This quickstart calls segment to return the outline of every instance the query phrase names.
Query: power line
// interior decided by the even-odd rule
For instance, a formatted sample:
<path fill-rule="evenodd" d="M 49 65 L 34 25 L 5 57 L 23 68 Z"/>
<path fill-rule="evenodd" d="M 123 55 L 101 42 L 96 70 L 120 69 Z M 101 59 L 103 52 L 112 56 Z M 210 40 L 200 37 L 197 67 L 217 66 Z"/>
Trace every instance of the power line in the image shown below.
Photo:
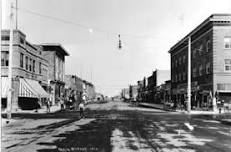
<path fill-rule="evenodd" d="M 13 8 L 18 10 L 19 11 L 20 11 L 34 15 L 41 17 L 46 18 L 60 22 L 67 24 L 73 25 L 89 31 L 95 31 L 108 34 L 117 36 L 119 35 L 119 31 L 118 33 L 116 32 L 109 31 L 94 27 L 94 28 L 87 25 L 81 24 L 82 23 L 77 23 L 72 21 L 66 20 L 56 17 L 48 15 L 47 15 L 33 11 L 23 8 L 19 8 L 13 7 Z M 147 35 L 137 35 L 125 33 L 120 34 L 120 35 L 126 37 L 141 38 L 158 39 L 160 39 L 161 37 L 157 36 L 155 37 Z M 163 37 L 162 38 L 166 38 L 167 37 Z"/>

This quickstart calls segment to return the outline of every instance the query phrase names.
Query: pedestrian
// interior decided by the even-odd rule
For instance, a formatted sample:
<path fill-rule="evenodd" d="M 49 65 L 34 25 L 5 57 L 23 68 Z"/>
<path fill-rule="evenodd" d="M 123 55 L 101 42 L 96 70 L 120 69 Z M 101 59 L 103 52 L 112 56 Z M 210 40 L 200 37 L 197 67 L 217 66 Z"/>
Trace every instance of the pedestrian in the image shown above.
<path fill-rule="evenodd" d="M 60 99 L 61 111 L 61 112 L 64 111 L 64 99 L 61 95 Z"/>
<path fill-rule="evenodd" d="M 83 118 L 84 116 L 84 103 L 82 101 L 79 105 L 80 117 Z"/>
<path fill-rule="evenodd" d="M 50 113 L 50 103 L 49 99 L 46 100 L 47 112 Z"/>

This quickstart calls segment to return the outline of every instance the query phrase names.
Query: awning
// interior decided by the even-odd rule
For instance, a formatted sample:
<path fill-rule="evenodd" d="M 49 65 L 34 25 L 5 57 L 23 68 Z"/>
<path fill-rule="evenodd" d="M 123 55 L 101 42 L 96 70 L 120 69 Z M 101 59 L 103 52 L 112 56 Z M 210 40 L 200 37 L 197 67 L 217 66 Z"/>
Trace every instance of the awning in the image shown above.
<path fill-rule="evenodd" d="M 8 77 L 1 77 L 2 89 L 1 87 L 2 98 L 7 98 L 8 92 L 9 92 L 9 88 Z"/>
<path fill-rule="evenodd" d="M 38 81 L 33 80 L 29 79 L 20 78 L 20 84 L 19 93 L 19 97 L 26 97 L 43 98 L 48 98 L 49 96 L 49 95 L 41 86 L 38 82 Z"/>

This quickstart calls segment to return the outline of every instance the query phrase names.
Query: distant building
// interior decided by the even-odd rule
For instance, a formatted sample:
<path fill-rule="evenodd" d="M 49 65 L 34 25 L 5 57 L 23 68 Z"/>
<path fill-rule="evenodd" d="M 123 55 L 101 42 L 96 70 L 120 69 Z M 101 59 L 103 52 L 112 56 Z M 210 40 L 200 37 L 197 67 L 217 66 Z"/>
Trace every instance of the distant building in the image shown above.
<path fill-rule="evenodd" d="M 129 88 L 129 97 L 130 101 L 137 101 L 138 93 L 138 86 L 136 85 L 130 85 Z"/>
<path fill-rule="evenodd" d="M 121 98 L 125 100 L 125 101 L 129 100 L 129 88 L 124 88 L 123 90 L 122 88 L 121 97 Z"/>
<path fill-rule="evenodd" d="M 192 92 L 191 101 L 192 107 L 196 107 L 200 108 L 204 107 L 207 108 L 211 106 L 213 101 L 210 99 L 216 95 L 220 100 L 224 100 L 226 102 L 231 102 L 231 14 L 214 14 L 209 17 L 197 27 L 193 30 L 181 40 L 172 47 L 169 52 L 171 55 L 171 85 L 172 99 L 177 103 L 182 104 L 186 98 L 187 90 L 188 49 L 188 37 L 191 36 L 191 78 L 192 84 L 191 88 Z"/>
<path fill-rule="evenodd" d="M 53 104 L 57 102 L 61 95 L 62 94 L 64 94 L 64 90 L 65 84 L 64 80 L 65 72 L 65 56 L 69 56 L 69 53 L 60 45 L 62 44 L 51 43 L 47 43 L 49 44 L 43 44 L 39 45 L 43 48 L 42 54 L 44 58 L 48 61 L 48 77 L 49 85 L 51 88 L 50 98 Z"/>
<path fill-rule="evenodd" d="M 148 79 L 147 92 L 148 92 L 147 97 L 147 101 L 150 102 L 155 103 L 159 103 L 161 102 L 160 98 L 158 94 L 160 91 L 161 85 L 165 83 L 165 81 L 169 80 L 170 78 L 170 71 L 168 70 L 160 70 L 156 69 Z"/>
<path fill-rule="evenodd" d="M 30 43 L 26 39 L 26 35 L 19 30 L 13 30 L 13 63 L 12 67 L 13 77 L 13 89 L 12 106 L 13 110 L 17 110 L 18 108 L 25 109 L 33 109 L 39 107 L 41 103 L 41 99 L 50 97 L 46 91 L 48 87 L 47 75 L 48 69 L 48 62 L 42 55 L 42 50 L 41 48 Z M 1 59 L 2 71 L 1 75 L 2 79 L 2 88 L 3 108 L 6 108 L 7 95 L 9 91 L 8 75 L 9 57 L 9 40 L 10 30 L 2 30 L 1 33 L 2 45 L 1 52 L 2 54 Z"/>

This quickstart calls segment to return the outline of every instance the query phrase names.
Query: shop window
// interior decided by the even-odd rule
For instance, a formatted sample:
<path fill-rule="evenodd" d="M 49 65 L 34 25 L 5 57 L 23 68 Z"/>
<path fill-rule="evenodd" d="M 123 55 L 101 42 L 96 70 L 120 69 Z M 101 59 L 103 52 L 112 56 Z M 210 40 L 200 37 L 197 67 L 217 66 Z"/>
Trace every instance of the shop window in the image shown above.
<path fill-rule="evenodd" d="M 225 71 L 227 72 L 231 72 L 231 59 L 225 59 Z"/>

